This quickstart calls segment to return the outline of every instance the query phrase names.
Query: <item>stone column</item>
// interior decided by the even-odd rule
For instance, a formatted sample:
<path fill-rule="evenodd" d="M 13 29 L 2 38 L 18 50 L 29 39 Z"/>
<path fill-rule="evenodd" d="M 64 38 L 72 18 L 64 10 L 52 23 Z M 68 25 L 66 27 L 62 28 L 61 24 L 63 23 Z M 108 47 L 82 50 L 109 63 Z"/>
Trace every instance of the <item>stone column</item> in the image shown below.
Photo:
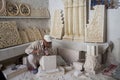
<path fill-rule="evenodd" d="M 74 39 L 78 39 L 79 37 L 79 0 L 73 0 L 73 21 L 74 33 Z"/>
<path fill-rule="evenodd" d="M 85 22 L 86 18 L 86 0 L 79 0 L 79 40 L 82 42 L 84 42 L 85 30 L 86 20 Z"/>
<path fill-rule="evenodd" d="M 68 0 L 63 0 L 64 6 L 65 19 L 65 30 L 64 28 L 65 32 L 64 37 L 62 38 L 66 39 L 67 38 L 69 34 L 68 33 Z"/>
<path fill-rule="evenodd" d="M 72 39 L 73 35 L 73 0 L 68 0 L 68 26 L 69 38 Z"/>

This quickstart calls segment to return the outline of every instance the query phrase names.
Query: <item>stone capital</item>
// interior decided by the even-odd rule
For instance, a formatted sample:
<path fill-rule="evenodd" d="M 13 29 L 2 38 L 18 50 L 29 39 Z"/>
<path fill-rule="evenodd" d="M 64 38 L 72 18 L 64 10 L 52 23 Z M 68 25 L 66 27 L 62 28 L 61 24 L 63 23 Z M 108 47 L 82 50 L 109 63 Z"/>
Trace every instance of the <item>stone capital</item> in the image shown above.
<path fill-rule="evenodd" d="M 68 0 L 68 7 L 73 7 L 73 0 Z"/>
<path fill-rule="evenodd" d="M 79 0 L 79 6 L 85 6 L 86 4 L 86 0 Z"/>
<path fill-rule="evenodd" d="M 73 0 L 73 7 L 78 7 L 79 5 L 79 0 Z"/>

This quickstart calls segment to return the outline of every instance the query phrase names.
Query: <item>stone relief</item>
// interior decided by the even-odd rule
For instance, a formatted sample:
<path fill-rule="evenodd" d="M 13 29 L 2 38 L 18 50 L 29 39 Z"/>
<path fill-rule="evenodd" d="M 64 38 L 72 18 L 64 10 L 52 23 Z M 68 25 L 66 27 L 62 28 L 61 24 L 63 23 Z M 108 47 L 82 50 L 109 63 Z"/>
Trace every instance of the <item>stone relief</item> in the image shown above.
<path fill-rule="evenodd" d="M 51 29 L 50 35 L 54 37 L 54 38 L 61 39 L 63 35 L 63 30 L 64 24 L 63 11 L 58 9 L 59 10 L 55 10 L 54 15 L 53 21 L 53 25 Z"/>
<path fill-rule="evenodd" d="M 103 42 L 106 40 L 104 39 L 105 37 L 104 33 L 105 35 L 105 6 L 103 5 L 98 5 L 96 6 L 95 7 L 94 14 L 92 15 L 94 15 L 89 24 L 87 25 L 86 30 L 85 41 L 88 42 Z"/>
<path fill-rule="evenodd" d="M 0 0 L 0 15 L 2 16 L 6 15 L 6 0 Z"/>
<path fill-rule="evenodd" d="M 87 45 L 87 49 L 86 60 L 84 65 L 85 71 L 89 73 L 96 74 L 98 70 L 99 68 L 100 70 L 101 66 L 98 60 L 98 46 L 93 46 Z"/>
<path fill-rule="evenodd" d="M 3 21 L 5 22 L 0 22 L 0 48 L 5 48 L 11 46 L 17 45 L 22 43 L 19 33 L 16 26 L 16 22 L 12 21 Z"/>
<path fill-rule="evenodd" d="M 7 2 L 7 8 L 6 6 L 7 10 L 7 14 L 10 16 L 17 16 L 19 13 L 19 8 L 17 4 L 15 3 Z"/>
<path fill-rule="evenodd" d="M 26 4 L 21 4 L 19 5 L 20 15 L 27 16 L 29 16 L 31 12 L 30 8 L 31 7 Z"/>

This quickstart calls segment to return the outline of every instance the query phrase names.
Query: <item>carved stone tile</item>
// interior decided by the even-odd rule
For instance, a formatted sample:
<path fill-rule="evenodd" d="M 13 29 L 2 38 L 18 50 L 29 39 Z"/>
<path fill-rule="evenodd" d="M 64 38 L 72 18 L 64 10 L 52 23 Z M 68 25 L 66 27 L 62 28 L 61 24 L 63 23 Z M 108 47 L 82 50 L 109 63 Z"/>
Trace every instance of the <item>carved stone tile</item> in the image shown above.
<path fill-rule="evenodd" d="M 5 48 L 11 46 L 17 45 L 22 43 L 19 33 L 16 26 L 16 22 L 12 21 L 3 21 L 5 22 L 0 22 L 0 48 Z"/>
<path fill-rule="evenodd" d="M 96 7 L 95 5 L 94 12 L 92 19 L 91 19 L 89 24 L 87 25 L 85 37 L 85 41 L 88 42 L 104 42 L 105 40 L 104 41 L 105 34 L 104 36 L 105 32 L 105 6 L 103 5 L 97 5 Z"/>

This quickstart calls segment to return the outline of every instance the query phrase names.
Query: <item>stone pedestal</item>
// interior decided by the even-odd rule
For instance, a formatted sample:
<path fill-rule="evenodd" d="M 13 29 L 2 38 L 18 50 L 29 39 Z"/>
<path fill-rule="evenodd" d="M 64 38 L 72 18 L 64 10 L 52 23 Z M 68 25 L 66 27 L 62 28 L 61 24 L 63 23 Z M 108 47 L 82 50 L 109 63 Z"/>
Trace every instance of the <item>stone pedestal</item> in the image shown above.
<path fill-rule="evenodd" d="M 98 60 L 98 56 L 99 58 L 98 53 L 98 46 L 91 45 L 87 45 L 87 49 L 86 60 L 84 65 L 85 71 L 89 73 L 96 74 L 97 72 L 101 67 L 100 62 Z"/>

